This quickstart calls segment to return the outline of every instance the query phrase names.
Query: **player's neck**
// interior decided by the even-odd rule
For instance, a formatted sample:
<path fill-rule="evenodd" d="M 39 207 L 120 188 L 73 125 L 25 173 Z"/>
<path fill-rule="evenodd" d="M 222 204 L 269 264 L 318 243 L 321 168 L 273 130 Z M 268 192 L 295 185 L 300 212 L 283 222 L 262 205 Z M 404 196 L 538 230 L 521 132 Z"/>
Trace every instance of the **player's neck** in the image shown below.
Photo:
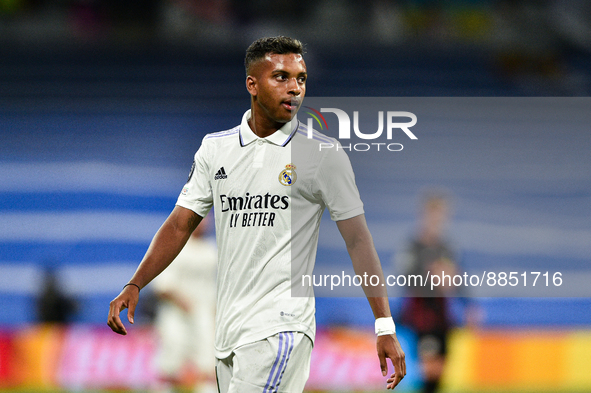
<path fill-rule="evenodd" d="M 279 129 L 281 127 L 266 127 L 257 122 L 251 118 L 251 119 L 247 120 L 250 127 L 254 134 L 258 136 L 260 138 L 265 138 L 271 135 Z"/>
<path fill-rule="evenodd" d="M 251 111 L 251 116 L 248 122 L 249 125 L 254 134 L 261 138 L 265 138 L 273 134 L 282 127 L 285 123 L 278 122 L 261 115 L 258 111 Z"/>

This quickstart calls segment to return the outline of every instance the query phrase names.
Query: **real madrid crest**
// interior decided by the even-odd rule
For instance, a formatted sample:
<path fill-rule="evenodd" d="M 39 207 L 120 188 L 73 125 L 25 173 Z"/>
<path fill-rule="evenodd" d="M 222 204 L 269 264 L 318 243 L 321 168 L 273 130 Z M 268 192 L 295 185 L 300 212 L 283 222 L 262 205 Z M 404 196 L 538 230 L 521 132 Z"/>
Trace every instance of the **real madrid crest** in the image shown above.
<path fill-rule="evenodd" d="M 282 185 L 286 186 L 290 186 L 292 185 L 296 182 L 297 176 L 296 171 L 295 173 L 296 166 L 292 164 L 288 164 L 285 168 L 280 174 L 279 177 L 279 181 Z"/>

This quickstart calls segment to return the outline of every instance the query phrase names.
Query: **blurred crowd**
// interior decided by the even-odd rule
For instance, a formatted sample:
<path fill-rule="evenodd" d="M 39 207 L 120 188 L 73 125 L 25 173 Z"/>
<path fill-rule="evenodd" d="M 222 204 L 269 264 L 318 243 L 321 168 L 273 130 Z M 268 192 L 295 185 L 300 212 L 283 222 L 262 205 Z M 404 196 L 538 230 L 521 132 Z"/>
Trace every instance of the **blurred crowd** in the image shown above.
<path fill-rule="evenodd" d="M 35 48 L 69 47 L 86 48 L 95 45 L 108 48 L 195 48 L 200 51 L 217 52 L 236 50 L 240 52 L 253 40 L 264 35 L 291 35 L 316 48 L 361 48 L 365 50 L 424 50 L 449 51 L 453 48 L 459 48 L 458 58 L 475 51 L 484 53 L 495 73 L 508 80 L 515 81 L 527 95 L 587 96 L 591 85 L 591 2 L 583 0 L 391 0 L 349 1 L 329 0 L 288 2 L 221 0 L 0 0 L 0 47 Z"/>
<path fill-rule="evenodd" d="M 591 3 L 583 0 L 451 0 L 445 1 L 423 0 L 394 0 L 348 1 L 328 0 L 291 2 L 220 0 L 209 1 L 191 0 L 0 0 L 0 39 L 5 41 L 16 40 L 69 40 L 149 43 L 158 40 L 177 42 L 220 42 L 229 44 L 246 35 L 258 36 L 266 31 L 271 34 L 280 28 L 307 41 L 336 42 L 346 44 L 352 40 L 382 44 L 395 44 L 423 40 L 442 42 L 473 41 L 493 47 L 511 47 L 522 52 L 535 52 L 540 56 L 561 42 L 587 51 L 591 49 Z"/>

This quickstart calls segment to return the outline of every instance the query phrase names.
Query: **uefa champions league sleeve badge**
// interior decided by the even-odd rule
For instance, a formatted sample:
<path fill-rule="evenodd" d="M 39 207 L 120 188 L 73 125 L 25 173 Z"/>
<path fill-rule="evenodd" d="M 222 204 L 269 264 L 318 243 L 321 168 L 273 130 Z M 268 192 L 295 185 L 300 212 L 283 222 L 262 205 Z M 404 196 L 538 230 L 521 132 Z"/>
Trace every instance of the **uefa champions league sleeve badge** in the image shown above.
<path fill-rule="evenodd" d="M 282 185 L 286 186 L 290 186 L 294 184 L 296 182 L 297 176 L 296 171 L 295 173 L 296 166 L 292 164 L 288 164 L 285 168 L 279 175 L 279 181 Z"/>

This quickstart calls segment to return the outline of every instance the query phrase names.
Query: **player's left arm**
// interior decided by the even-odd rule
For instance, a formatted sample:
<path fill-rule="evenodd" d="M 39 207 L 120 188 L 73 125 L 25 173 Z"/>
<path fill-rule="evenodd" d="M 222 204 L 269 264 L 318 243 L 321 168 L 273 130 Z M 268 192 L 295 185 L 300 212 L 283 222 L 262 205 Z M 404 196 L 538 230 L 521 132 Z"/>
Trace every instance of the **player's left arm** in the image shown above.
<path fill-rule="evenodd" d="M 356 274 L 362 277 L 371 277 L 375 275 L 380 278 L 377 286 L 367 285 L 373 281 L 364 282 L 363 288 L 372 309 L 375 318 L 391 318 L 391 315 L 382 268 L 367 225 L 364 214 L 351 218 L 337 221 L 337 226 L 344 240 Z M 387 380 L 387 389 L 394 389 L 406 374 L 405 354 L 400 345 L 394 332 L 393 334 L 378 335 L 377 340 L 377 350 L 382 374 L 386 377 L 388 369 L 386 358 L 390 358 L 394 367 L 394 372 Z"/>

